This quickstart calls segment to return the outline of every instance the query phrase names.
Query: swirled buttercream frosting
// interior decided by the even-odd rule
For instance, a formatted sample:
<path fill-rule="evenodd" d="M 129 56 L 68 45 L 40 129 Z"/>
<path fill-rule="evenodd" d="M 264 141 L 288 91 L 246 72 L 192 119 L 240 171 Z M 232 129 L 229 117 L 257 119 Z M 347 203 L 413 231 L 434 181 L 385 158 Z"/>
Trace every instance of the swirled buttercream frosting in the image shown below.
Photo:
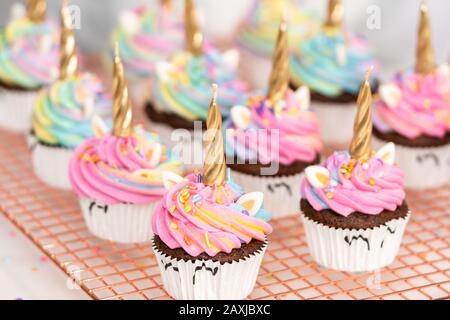
<path fill-rule="evenodd" d="M 132 79 L 140 79 L 153 75 L 156 62 L 170 58 L 175 52 L 179 52 L 184 45 L 184 34 L 181 13 L 173 8 L 160 6 L 159 10 L 152 10 L 144 6 L 123 12 L 120 16 L 120 23 L 113 35 L 114 42 L 118 42 L 121 55 L 128 76 Z"/>
<path fill-rule="evenodd" d="M 314 112 L 309 110 L 309 93 L 305 86 L 295 92 L 288 90 L 284 99 L 272 104 L 270 100 L 262 95 L 251 97 L 247 102 L 246 106 L 237 106 L 232 109 L 230 118 L 226 120 L 224 125 L 226 140 L 225 149 L 228 156 L 235 156 L 243 160 L 256 160 L 263 165 L 271 162 L 275 162 L 285 165 L 298 161 L 309 163 L 314 161 L 322 148 L 318 119 Z"/>
<path fill-rule="evenodd" d="M 252 51 L 252 52 L 266 56 L 271 56 L 274 46 L 280 21 L 280 17 L 285 13 L 287 22 L 289 26 L 288 35 L 289 41 L 292 45 L 296 44 L 301 40 L 308 37 L 317 31 L 319 24 L 319 20 L 316 14 L 302 10 L 294 1 L 290 0 L 275 1 L 269 0 L 263 0 L 261 1 L 256 1 L 249 14 L 244 21 L 237 36 L 238 44 Z"/>
<path fill-rule="evenodd" d="M 232 106 L 244 102 L 247 94 L 247 85 L 238 79 L 236 69 L 238 58 L 235 51 L 229 51 L 223 54 L 212 48 L 205 48 L 205 53 L 199 56 L 194 56 L 186 52 L 180 53 L 174 56 L 169 63 L 162 63 L 158 65 L 157 75 L 157 80 L 153 87 L 153 96 L 155 108 L 160 112 L 175 114 L 187 120 L 205 120 L 207 116 L 210 99 L 210 89 L 211 83 L 216 83 L 221 89 L 221 95 L 217 98 L 221 113 L 224 117 L 228 115 Z"/>
<path fill-rule="evenodd" d="M 423 136 L 438 138 L 444 137 L 450 130 L 450 70 L 448 65 L 443 65 L 432 73 L 425 75 L 419 74 L 411 71 L 397 74 L 390 82 L 381 86 L 379 92 L 379 100 L 375 103 L 373 113 L 373 122 L 375 127 L 380 131 L 385 133 L 391 131 L 393 131 L 402 136 L 413 139 Z"/>
<path fill-rule="evenodd" d="M 32 126 L 34 133 L 39 141 L 50 145 L 61 146 L 67 148 L 74 148 L 88 138 L 94 136 L 91 124 L 91 120 L 94 114 L 105 117 L 110 117 L 112 103 L 109 94 L 105 93 L 101 81 L 95 76 L 88 73 L 82 73 L 78 75 L 64 80 L 57 81 L 47 88 L 41 91 L 38 96 L 33 109 Z M 109 126 L 111 122 L 109 119 Z"/>
<path fill-rule="evenodd" d="M 10 86 L 18 87 L 28 89 L 36 89 L 49 84 L 56 79 L 58 74 L 59 34 L 59 28 L 53 21 L 48 19 L 42 23 L 35 23 L 25 16 L 14 19 L 6 25 L 5 29 L 0 32 L 0 82 Z"/>
<path fill-rule="evenodd" d="M 393 162 L 394 145 L 390 143 L 383 148 L 374 156 L 366 160 L 353 160 L 348 152 L 335 152 L 320 165 L 308 167 L 305 171 L 306 178 L 304 179 L 301 187 L 302 195 L 316 211 L 327 209 L 331 209 L 336 213 L 345 217 L 355 212 L 371 215 L 377 215 L 385 210 L 394 211 L 405 200 L 404 183 L 404 176 L 402 172 Z"/>
<path fill-rule="evenodd" d="M 272 230 L 271 226 L 258 217 L 262 202 L 262 193 L 251 193 L 243 195 L 242 190 L 232 182 L 228 181 L 220 186 L 208 186 L 202 183 L 202 173 L 188 175 L 184 180 L 172 186 L 163 198 L 155 211 L 152 225 L 154 233 L 171 249 L 181 248 L 194 258 L 204 252 L 212 257 L 221 252 L 229 253 L 234 249 L 240 248 L 245 243 L 249 243 L 252 239 L 263 241 Z"/>
<path fill-rule="evenodd" d="M 162 176 L 165 171 L 182 173 L 182 165 L 176 157 L 160 143 L 158 136 L 139 127 L 134 129 L 132 136 L 118 137 L 108 133 L 100 137 L 94 137 L 87 140 L 76 148 L 69 165 L 69 177 L 74 190 L 80 197 L 98 200 L 108 204 L 128 203 L 135 204 L 146 204 L 161 199 L 165 191 Z"/>
<path fill-rule="evenodd" d="M 298 47 L 293 52 L 290 57 L 291 75 L 292 81 L 297 85 L 301 83 L 307 86 L 313 91 L 328 97 L 335 97 L 344 93 L 357 94 L 363 77 L 367 69 L 371 66 L 376 66 L 372 53 L 366 41 L 360 37 L 337 30 L 332 32 L 323 30 L 318 32 L 311 38 L 300 42 Z"/>

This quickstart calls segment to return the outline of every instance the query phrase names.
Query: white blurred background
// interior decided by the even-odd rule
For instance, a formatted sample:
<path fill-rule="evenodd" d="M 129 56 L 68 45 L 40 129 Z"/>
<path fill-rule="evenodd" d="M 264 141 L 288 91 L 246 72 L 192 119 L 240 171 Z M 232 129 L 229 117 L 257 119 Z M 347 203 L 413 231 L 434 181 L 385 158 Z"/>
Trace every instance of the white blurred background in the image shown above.
<path fill-rule="evenodd" d="M 413 66 L 414 61 L 416 33 L 419 11 L 420 0 L 344 0 L 345 14 L 345 22 L 351 30 L 365 35 L 376 51 L 377 58 L 381 64 L 382 78 L 388 77 L 395 71 Z M 70 3 L 77 5 L 81 8 L 81 30 L 77 31 L 78 45 L 86 52 L 95 52 L 103 50 L 109 46 L 111 32 L 117 22 L 117 16 L 121 10 L 143 4 L 154 6 L 158 0 L 71 0 Z M 243 19 L 254 0 L 196 0 L 197 7 L 202 18 L 203 28 L 207 36 L 217 39 L 226 39 L 232 36 L 239 22 Z M 450 0 L 428 0 L 434 47 L 437 62 L 441 63 L 450 59 Z M 380 29 L 370 30 L 365 26 L 369 16 L 366 10 L 372 5 L 379 6 L 381 14 Z M 322 14 L 326 8 L 327 0 L 297 0 L 302 6 Z M 0 25 L 5 24 L 8 18 L 11 5 L 19 0 L 0 0 Z M 57 18 L 61 0 L 48 0 L 49 14 Z M 181 5 L 184 0 L 172 0 Z"/>

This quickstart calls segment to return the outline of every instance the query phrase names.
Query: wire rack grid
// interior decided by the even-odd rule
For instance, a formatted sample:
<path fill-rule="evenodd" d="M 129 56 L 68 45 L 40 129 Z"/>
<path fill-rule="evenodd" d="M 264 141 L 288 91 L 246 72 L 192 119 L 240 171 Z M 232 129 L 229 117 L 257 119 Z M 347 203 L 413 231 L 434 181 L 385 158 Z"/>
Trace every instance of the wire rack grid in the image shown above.
<path fill-rule="evenodd" d="M 250 295 L 249 299 L 449 299 L 450 292 L 450 187 L 419 193 L 408 192 L 408 201 L 413 213 L 405 234 L 398 257 L 392 265 L 376 272 L 353 274 L 325 269 L 315 264 L 309 256 L 303 229 L 299 217 L 293 216 L 273 221 L 274 232 L 270 237 L 269 244 L 254 291 Z M 69 192 L 63 192 L 47 187 L 35 177 L 31 165 L 30 153 L 23 136 L 0 131 L 0 211 L 69 276 L 68 285 L 78 286 L 94 299 L 169 299 L 162 286 L 157 264 L 149 244 L 121 245 L 99 239 L 89 233 L 80 214 L 76 196 Z"/>

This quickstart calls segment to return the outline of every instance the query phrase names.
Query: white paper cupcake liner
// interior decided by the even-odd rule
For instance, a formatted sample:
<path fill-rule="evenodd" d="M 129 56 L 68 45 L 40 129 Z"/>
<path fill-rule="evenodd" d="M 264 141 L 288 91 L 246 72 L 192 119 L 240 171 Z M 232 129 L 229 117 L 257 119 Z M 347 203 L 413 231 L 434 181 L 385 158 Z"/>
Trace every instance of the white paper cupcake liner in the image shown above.
<path fill-rule="evenodd" d="M 0 88 L 0 128 L 1 128 L 16 132 L 27 132 L 31 127 L 32 109 L 37 96 L 38 91 L 17 91 Z"/>
<path fill-rule="evenodd" d="M 423 189 L 439 187 L 450 183 L 450 144 L 437 147 L 410 147 L 396 144 L 395 153 L 396 162 L 403 171 L 405 175 L 405 184 L 407 188 L 414 189 Z M 378 149 L 388 142 L 373 136 L 374 149 Z"/>
<path fill-rule="evenodd" d="M 79 200 L 83 216 L 90 232 L 96 236 L 103 239 L 123 243 L 134 243 L 147 242 L 151 240 L 153 236 L 151 222 L 154 210 L 158 202 L 156 201 L 145 205 L 129 204 L 124 203 L 120 204 L 109 205 L 93 199 L 81 198 Z"/>
<path fill-rule="evenodd" d="M 353 135 L 353 124 L 357 108 L 355 103 L 328 103 L 313 101 L 311 101 L 311 108 L 317 115 L 320 124 L 321 140 L 326 145 L 338 149 L 342 147 L 348 148 Z"/>
<path fill-rule="evenodd" d="M 252 88 L 257 89 L 264 88 L 267 86 L 268 80 L 270 76 L 272 65 L 271 56 L 264 57 L 266 56 L 256 54 L 245 48 L 240 48 L 240 59 L 239 68 L 241 75 L 242 79 L 246 81 Z"/>
<path fill-rule="evenodd" d="M 300 190 L 300 185 L 304 175 L 303 172 L 298 174 L 287 176 L 255 176 L 231 170 L 231 175 L 235 182 L 243 188 L 244 192 L 249 192 L 260 191 L 264 193 L 264 209 L 272 214 L 272 218 L 278 218 L 286 216 L 298 214 L 299 212 L 299 205 L 301 197 Z"/>
<path fill-rule="evenodd" d="M 203 156 L 204 152 L 203 147 L 203 139 L 201 135 L 195 137 L 192 130 L 186 130 L 190 133 L 186 137 L 186 139 L 179 139 L 178 135 L 174 134 L 174 129 L 170 126 L 166 124 L 149 121 L 150 130 L 158 133 L 161 139 L 161 142 L 171 149 L 173 153 L 177 155 L 188 171 L 194 168 L 199 168 L 203 166 Z"/>
<path fill-rule="evenodd" d="M 246 298 L 252 291 L 255 285 L 258 273 L 267 247 L 267 242 L 260 250 L 241 260 L 223 264 L 209 260 L 183 261 L 166 255 L 160 251 L 153 244 L 153 250 L 158 263 L 164 288 L 170 296 L 178 300 L 240 300 Z"/>
<path fill-rule="evenodd" d="M 68 172 L 69 163 L 73 152 L 73 150 L 59 147 L 50 147 L 37 142 L 32 151 L 32 161 L 35 174 L 45 183 L 52 187 L 61 189 L 70 190 L 71 186 L 69 179 Z"/>
<path fill-rule="evenodd" d="M 356 272 L 372 271 L 386 266 L 392 263 L 397 255 L 404 231 L 411 214 L 409 211 L 406 217 L 391 220 L 376 228 L 355 230 L 356 229 L 338 229 L 321 224 L 310 219 L 301 212 L 301 216 L 304 227 L 310 253 L 313 259 L 319 264 L 327 268 L 343 271 Z"/>

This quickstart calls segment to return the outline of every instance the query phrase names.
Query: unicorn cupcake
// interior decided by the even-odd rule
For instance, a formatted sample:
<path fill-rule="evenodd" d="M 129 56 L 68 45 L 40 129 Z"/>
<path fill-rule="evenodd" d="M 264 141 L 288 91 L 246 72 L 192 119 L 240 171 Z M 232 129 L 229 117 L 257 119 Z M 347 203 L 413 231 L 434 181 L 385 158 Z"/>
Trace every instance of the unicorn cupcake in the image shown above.
<path fill-rule="evenodd" d="M 156 209 L 153 218 L 152 228 L 155 234 L 153 241 L 153 248 L 160 270 L 164 288 L 174 299 L 243 299 L 249 295 L 253 289 L 267 245 L 267 236 L 272 230 L 271 226 L 261 219 L 271 217 L 262 209 L 263 193 L 257 192 L 244 194 L 241 188 L 233 182 L 226 172 L 221 115 L 216 100 L 217 86 L 214 86 L 214 93 L 207 120 L 208 131 L 205 162 L 201 173 L 197 170 L 185 178 L 173 176 L 165 180 L 168 190 Z"/>
<path fill-rule="evenodd" d="M 113 127 L 112 132 L 108 131 L 106 126 L 99 117 L 94 118 L 93 124 L 96 136 L 88 139 L 78 146 L 70 159 L 69 176 L 74 192 L 78 195 L 83 216 L 89 229 L 94 235 L 107 240 L 125 243 L 145 242 L 151 240 L 153 234 L 150 227 L 152 214 L 158 202 L 164 194 L 163 176 L 173 174 L 183 174 L 183 167 L 176 157 L 160 143 L 157 135 L 146 131 L 140 127 L 133 127 L 133 118 L 123 66 L 119 57 L 117 49 L 114 64 L 114 73 L 113 89 L 114 93 L 113 110 Z"/>
<path fill-rule="evenodd" d="M 360 80 L 369 66 L 377 66 L 374 60 L 372 51 L 364 39 L 350 32 L 344 28 L 342 19 L 343 11 L 343 6 L 340 0 L 329 0 L 328 12 L 327 17 L 320 30 L 311 37 L 300 42 L 293 51 L 290 59 L 291 71 L 291 86 L 294 90 L 303 85 L 308 86 L 311 91 L 311 101 L 312 109 L 316 112 L 320 122 L 322 142 L 330 146 L 339 146 L 346 145 L 350 142 L 352 135 L 352 122 L 356 113 L 356 97 L 360 84 Z M 377 82 L 373 77 L 370 84 L 375 90 Z"/>
<path fill-rule="evenodd" d="M 31 118 L 32 106 L 40 89 L 53 82 L 58 77 L 58 43 L 59 29 L 56 23 L 46 16 L 46 0 L 28 0 L 26 9 L 20 4 L 14 5 L 11 12 L 11 19 L 4 29 L 0 31 L 0 128 L 21 132 L 28 132 L 31 125 Z"/>
<path fill-rule="evenodd" d="M 431 33 L 426 4 L 422 3 L 421 8 L 421 15 L 418 32 L 416 65 L 414 69 L 396 74 L 392 80 L 380 86 L 379 99 L 374 106 L 373 118 L 374 126 L 374 143 L 379 146 L 391 141 L 397 145 L 397 162 L 406 174 L 406 186 L 415 189 L 419 189 L 439 187 L 450 183 L 450 69 L 448 63 L 436 67 L 431 40 Z"/>
<path fill-rule="evenodd" d="M 226 151 L 233 178 L 247 191 L 261 190 L 266 194 L 266 208 L 273 213 L 275 217 L 298 214 L 298 203 L 300 199 L 299 185 L 306 167 L 319 162 L 322 145 L 320 138 L 319 122 L 314 112 L 309 109 L 309 91 L 307 87 L 301 87 L 295 92 L 288 88 L 289 80 L 289 72 L 287 30 L 286 23 L 282 22 L 279 29 L 279 33 L 273 55 L 273 65 L 268 87 L 267 94 L 251 96 L 245 106 L 236 106 L 231 109 L 231 116 L 226 121 L 224 125 L 226 132 Z"/>
<path fill-rule="evenodd" d="M 348 151 L 336 151 L 321 164 L 306 168 L 304 180 L 302 184 L 301 216 L 310 253 L 315 261 L 325 267 L 342 271 L 359 272 L 375 270 L 391 264 L 397 255 L 404 231 L 411 214 L 405 199 L 404 182 L 404 173 L 395 163 L 395 144 L 388 143 L 376 152 L 372 152 L 372 125 L 371 116 L 372 96 L 369 81 L 369 71 L 366 75 L 357 100 L 358 110 L 354 125 L 354 134 Z"/>
<path fill-rule="evenodd" d="M 184 43 L 182 17 L 180 12 L 170 0 L 160 0 L 156 9 L 145 6 L 141 6 L 131 10 L 126 10 L 121 13 L 119 17 L 119 24 L 113 34 L 113 43 L 118 42 L 123 63 L 128 76 L 131 96 L 134 102 L 140 105 L 144 103 L 149 97 L 149 86 L 151 86 L 151 80 L 154 76 L 156 63 L 170 58 L 174 54 L 182 49 Z"/>

